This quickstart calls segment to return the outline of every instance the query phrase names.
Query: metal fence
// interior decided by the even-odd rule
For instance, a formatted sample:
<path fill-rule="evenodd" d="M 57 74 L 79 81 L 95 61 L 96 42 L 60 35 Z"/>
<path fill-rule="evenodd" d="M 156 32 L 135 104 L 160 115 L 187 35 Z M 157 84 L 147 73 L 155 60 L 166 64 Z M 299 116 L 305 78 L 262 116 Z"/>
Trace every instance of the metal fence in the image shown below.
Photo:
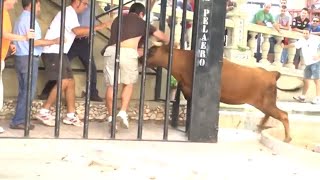
<path fill-rule="evenodd" d="M 193 88 L 192 99 L 188 99 L 187 122 L 185 131 L 188 135 L 189 141 L 212 142 L 217 141 L 219 111 L 221 63 L 223 48 L 225 10 L 226 2 L 218 0 L 200 0 L 195 2 L 193 25 L 192 49 L 195 53 L 193 80 Z M 117 40 L 116 47 L 115 72 L 114 81 L 118 82 L 120 51 L 121 27 L 123 13 L 123 8 L 125 4 L 123 0 L 119 0 L 119 6 L 111 9 L 103 14 L 95 16 L 95 0 L 91 0 L 90 27 L 89 39 L 90 49 L 89 70 L 87 74 L 87 79 L 90 79 L 91 73 L 91 60 L 93 59 L 94 29 L 94 20 L 118 8 L 118 15 L 119 19 Z M 142 140 L 143 122 L 144 99 L 146 79 L 146 63 L 147 57 L 150 22 L 150 16 L 151 2 L 147 0 L 145 4 L 146 8 L 146 33 L 144 37 L 144 57 L 142 67 L 140 87 L 139 116 L 137 134 L 137 140 Z M 62 72 L 62 66 L 64 43 L 64 35 L 66 8 L 66 0 L 61 0 L 61 11 L 60 50 L 59 79 L 57 85 L 56 118 L 55 116 L 54 138 L 60 138 L 60 128 Z M 171 26 L 169 59 L 166 88 L 165 111 L 165 119 L 163 125 L 163 140 L 168 141 L 169 115 L 169 109 L 171 105 L 169 96 L 170 90 L 170 82 L 174 49 L 174 44 L 175 26 Z M 33 59 L 34 40 L 30 39 L 28 78 L 27 114 L 25 125 L 24 136 L 29 138 L 29 132 L 31 100 L 31 66 Z M 90 81 L 86 80 L 85 114 L 83 132 L 83 138 L 88 139 L 90 103 Z M 111 133 L 110 138 L 116 140 L 116 118 L 118 90 L 119 88 L 117 82 L 113 87 L 113 100 Z M 173 104 L 171 125 L 178 128 L 178 118 L 180 103 L 180 85 Z M 165 31 L 166 22 L 167 0 L 161 0 L 161 9 L 159 30 Z M 187 0 L 183 0 L 183 10 L 182 27 L 180 47 L 184 49 L 186 25 L 186 14 Z M 156 72 L 156 86 L 155 99 L 159 101 L 160 93 L 161 75 L 162 71 L 159 67 Z M 35 23 L 35 0 L 32 0 L 32 12 L 30 28 L 34 29 Z M 177 0 L 173 0 L 171 16 L 176 17 L 176 12 Z M 200 56 L 199 51 L 205 52 L 205 57 Z M 171 24 L 175 24 L 175 17 L 171 19 Z M 207 40 L 203 41 L 203 36 L 207 36 Z M 3 10 L 3 0 L 0 8 Z M 2 17 L 0 23 L 2 26 Z M 2 35 L 2 27 L 0 32 Z M 177 61 L 182 59 L 175 59 Z M 204 44 L 206 48 L 203 48 Z"/>

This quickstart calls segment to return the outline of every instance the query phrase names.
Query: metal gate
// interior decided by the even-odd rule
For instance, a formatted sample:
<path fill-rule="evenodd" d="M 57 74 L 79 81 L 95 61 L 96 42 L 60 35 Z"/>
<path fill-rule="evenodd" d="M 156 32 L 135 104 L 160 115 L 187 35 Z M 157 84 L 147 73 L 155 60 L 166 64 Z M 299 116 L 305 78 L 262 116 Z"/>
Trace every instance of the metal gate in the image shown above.
<path fill-rule="evenodd" d="M 187 118 L 184 131 L 187 135 L 189 141 L 198 142 L 217 142 L 218 128 L 220 92 L 220 82 L 223 51 L 225 21 L 226 5 L 226 1 L 216 0 L 199 0 L 194 2 L 193 30 L 192 35 L 192 49 L 195 53 L 193 79 L 192 98 L 188 99 Z M 165 118 L 163 124 L 163 132 L 162 140 L 168 141 L 169 127 L 170 121 L 172 127 L 179 130 L 178 122 L 178 118 L 180 103 L 180 86 L 178 89 L 174 103 L 171 104 L 169 96 L 174 44 L 175 28 L 175 17 L 171 19 L 170 44 L 168 72 L 167 74 L 165 108 Z M 144 58 L 142 67 L 140 87 L 139 114 L 139 118 L 137 122 L 137 127 L 136 140 L 147 140 L 142 137 L 144 125 L 143 122 L 144 99 L 146 78 L 146 62 L 147 58 L 150 21 L 151 0 L 145 0 L 146 13 L 145 16 L 147 21 L 146 26 L 146 33 L 144 37 Z M 82 138 L 87 139 L 89 134 L 90 90 L 91 85 L 89 80 L 91 76 L 91 62 L 93 58 L 93 47 L 94 43 L 93 39 L 95 35 L 94 26 L 94 20 L 104 15 L 95 16 L 95 8 L 96 0 L 91 0 L 90 26 L 89 41 L 90 47 L 89 70 L 87 74 L 85 105 L 85 114 Z M 60 63 L 59 67 L 60 73 L 57 85 L 57 92 L 56 111 L 54 133 L 55 138 L 60 138 L 60 122 L 61 106 L 62 66 L 64 43 L 64 35 L 66 8 L 66 0 L 61 0 L 61 12 L 60 47 Z M 28 83 L 26 116 L 24 133 L 24 137 L 30 137 L 30 131 L 29 126 L 30 122 L 31 102 L 31 79 L 32 73 L 31 66 L 33 59 L 34 39 L 29 39 L 29 48 Z M 120 50 L 120 36 L 123 11 L 123 6 L 129 3 L 119 0 L 119 5 L 105 13 L 106 14 L 115 9 L 118 9 L 119 22 L 118 27 L 118 40 L 116 46 L 115 71 L 114 82 L 118 82 Z M 110 129 L 110 139 L 121 139 L 116 137 L 116 117 L 118 90 L 119 88 L 117 83 L 113 87 L 113 104 L 112 109 L 113 119 Z M 185 42 L 187 0 L 183 0 L 183 8 L 182 27 L 180 48 L 184 50 Z M 161 0 L 161 9 L 159 27 L 160 30 L 164 31 L 166 26 L 167 0 Z M 159 100 L 160 94 L 162 69 L 157 67 L 156 74 L 155 100 Z M 35 26 L 35 8 L 36 0 L 32 0 L 31 20 L 30 27 L 33 30 Z M 177 0 L 172 0 L 172 9 L 171 16 L 176 17 Z M 1 1 L 1 15 L 3 9 L 4 1 Z M 171 121 L 169 117 L 171 105 L 172 109 Z M 0 23 L 2 26 L 2 17 Z M 0 33 L 2 36 L 2 27 Z M 108 131 L 105 136 L 108 136 Z M 0 46 L 2 41 L 1 37 Z"/>

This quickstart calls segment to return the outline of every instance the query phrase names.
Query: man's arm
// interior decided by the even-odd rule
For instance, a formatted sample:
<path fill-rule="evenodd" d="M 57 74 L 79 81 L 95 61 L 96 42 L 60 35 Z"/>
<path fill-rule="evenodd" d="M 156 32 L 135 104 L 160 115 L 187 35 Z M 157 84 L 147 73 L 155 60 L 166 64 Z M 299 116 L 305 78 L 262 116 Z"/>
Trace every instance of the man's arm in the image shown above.
<path fill-rule="evenodd" d="M 34 45 L 35 46 L 48 46 L 56 44 L 59 44 L 60 40 L 60 38 L 56 38 L 56 39 L 49 40 L 45 39 L 41 39 L 35 40 Z"/>
<path fill-rule="evenodd" d="M 73 33 L 77 36 L 88 36 L 90 31 L 90 28 L 88 27 L 78 26 L 80 27 L 76 27 L 72 29 Z M 100 30 L 105 28 L 111 26 L 111 22 L 104 22 L 106 23 L 102 23 L 98 25 L 94 26 L 94 31 Z"/>
<path fill-rule="evenodd" d="M 168 44 L 170 42 L 170 38 L 165 34 L 161 31 L 159 30 L 157 30 L 151 34 L 159 40 L 162 41 L 166 44 Z"/>
<path fill-rule="evenodd" d="M 292 28 L 292 31 L 294 31 L 298 32 L 303 33 L 304 30 L 303 30 L 296 28 Z"/>
<path fill-rule="evenodd" d="M 280 25 L 279 24 L 275 22 L 274 24 L 273 22 L 273 26 L 279 33 L 280 31 Z"/>
<path fill-rule="evenodd" d="M 25 41 L 29 39 L 33 39 L 35 36 L 34 30 L 30 29 L 27 33 L 26 35 L 19 35 L 8 32 L 3 32 L 3 38 L 6 39 L 13 41 Z"/>
<path fill-rule="evenodd" d="M 289 48 L 296 47 L 294 43 L 290 43 L 292 44 L 284 45 L 282 43 L 282 47 L 285 48 Z"/>
<path fill-rule="evenodd" d="M 320 32 L 310 32 L 310 34 L 316 35 L 320 35 Z"/>

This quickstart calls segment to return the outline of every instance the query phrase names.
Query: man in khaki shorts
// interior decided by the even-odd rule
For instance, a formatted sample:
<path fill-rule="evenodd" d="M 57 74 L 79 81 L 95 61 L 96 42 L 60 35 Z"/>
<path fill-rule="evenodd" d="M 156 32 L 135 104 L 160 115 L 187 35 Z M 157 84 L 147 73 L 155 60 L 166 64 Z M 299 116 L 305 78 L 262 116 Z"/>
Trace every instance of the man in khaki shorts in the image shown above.
<path fill-rule="evenodd" d="M 141 38 L 145 33 L 145 22 L 143 18 L 145 14 L 145 8 L 143 4 L 139 3 L 134 3 L 130 8 L 129 13 L 123 16 L 122 24 L 121 28 L 120 61 L 120 68 L 119 83 L 124 85 L 123 86 L 121 98 L 122 102 L 120 110 L 116 117 L 121 119 L 121 123 L 127 128 L 129 128 L 128 117 L 126 111 L 128 107 L 131 97 L 133 90 L 133 84 L 137 82 L 139 73 L 138 70 L 138 57 L 142 55 L 138 53 L 138 45 Z M 106 89 L 106 106 L 108 110 L 109 114 L 108 121 L 111 122 L 112 120 L 112 107 L 113 95 L 114 73 L 114 68 L 116 56 L 116 47 L 118 27 L 118 16 L 113 22 L 111 28 L 111 34 L 109 42 L 107 47 L 104 53 L 105 58 L 104 59 L 105 63 L 104 74 L 107 88 Z M 151 24 L 149 33 L 154 36 L 158 39 L 167 43 L 169 42 L 169 38 L 162 32 L 158 30 L 153 26 Z"/>

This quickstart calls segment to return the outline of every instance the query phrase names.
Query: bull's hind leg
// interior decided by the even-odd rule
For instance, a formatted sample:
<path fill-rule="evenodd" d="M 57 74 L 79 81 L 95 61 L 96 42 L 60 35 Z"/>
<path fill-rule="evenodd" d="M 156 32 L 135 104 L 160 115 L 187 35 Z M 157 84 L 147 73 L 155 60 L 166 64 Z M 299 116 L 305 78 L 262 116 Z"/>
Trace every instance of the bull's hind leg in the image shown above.
<path fill-rule="evenodd" d="M 290 130 L 288 117 L 288 113 L 279 109 L 275 106 L 276 107 L 270 107 L 269 105 L 267 112 L 269 115 L 278 120 L 283 124 L 285 132 L 285 137 L 284 142 L 288 142 L 287 143 L 291 141 L 292 139 L 290 134 Z"/>

